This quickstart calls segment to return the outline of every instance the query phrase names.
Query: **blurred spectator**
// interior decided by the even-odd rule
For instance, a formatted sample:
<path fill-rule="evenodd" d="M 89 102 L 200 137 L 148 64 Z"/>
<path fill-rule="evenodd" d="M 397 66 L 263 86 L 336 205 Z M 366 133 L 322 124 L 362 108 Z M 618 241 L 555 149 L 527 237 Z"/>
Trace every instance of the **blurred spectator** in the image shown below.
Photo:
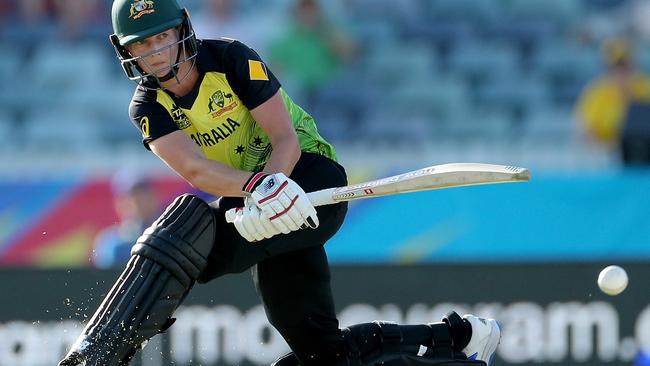
<path fill-rule="evenodd" d="M 198 38 L 213 39 L 223 37 L 236 39 L 244 43 L 254 49 L 264 57 L 264 48 L 270 39 L 276 35 L 283 28 L 279 25 L 283 23 L 277 19 L 272 12 L 267 12 L 263 15 L 246 12 L 245 17 L 236 5 L 240 3 L 230 0 L 204 0 L 200 9 L 196 14 L 191 14 L 193 26 Z M 258 8 L 264 6 L 259 3 Z"/>
<path fill-rule="evenodd" d="M 67 41 L 92 40 L 97 40 L 101 35 L 102 41 L 110 31 L 106 16 L 108 9 L 101 4 L 99 0 L 53 0 L 57 17 L 59 29 L 59 37 Z"/>
<path fill-rule="evenodd" d="M 642 102 L 633 102 L 628 107 L 622 130 L 620 148 L 622 161 L 626 165 L 650 165 L 650 103 L 646 101 Z"/>
<path fill-rule="evenodd" d="M 33 43 L 47 39 L 55 25 L 52 2 L 48 0 L 22 0 L 10 2 L 9 10 L 10 12 L 3 23 L 0 29 L 2 39 L 14 43 L 18 47 L 25 49 L 30 49 Z"/>
<path fill-rule="evenodd" d="M 39 23 L 47 22 L 49 19 L 51 14 L 52 6 L 50 1 L 42 0 L 22 0 L 17 2 L 20 19 L 23 22 L 27 25 L 35 25 Z"/>
<path fill-rule="evenodd" d="M 650 78 L 637 70 L 631 45 L 627 41 L 620 39 L 610 39 L 604 42 L 602 49 L 602 57 L 607 68 L 606 72 L 588 85 L 580 96 L 576 106 L 576 112 L 580 123 L 587 136 L 606 147 L 611 148 L 619 146 L 624 122 L 627 117 L 628 108 L 630 104 L 650 102 Z"/>
<path fill-rule="evenodd" d="M 285 34 L 271 43 L 269 50 L 271 63 L 275 72 L 282 75 L 282 80 L 288 80 L 293 83 L 309 98 L 317 88 L 333 77 L 341 64 L 351 61 L 356 55 L 356 43 L 339 29 L 331 25 L 324 17 L 318 2 L 314 0 L 297 0 L 294 9 L 294 22 Z"/>
<path fill-rule="evenodd" d="M 152 223 L 159 215 L 161 211 L 160 203 L 153 185 L 149 180 L 122 172 L 117 174 L 112 183 L 115 209 L 120 222 L 105 229 L 99 233 L 95 239 L 93 261 L 97 268 L 108 268 L 122 265 L 129 259 L 131 248 L 144 229 Z"/>
<path fill-rule="evenodd" d="M 13 4 L 10 0 L 0 0 L 0 20 L 4 21 L 11 13 Z"/>

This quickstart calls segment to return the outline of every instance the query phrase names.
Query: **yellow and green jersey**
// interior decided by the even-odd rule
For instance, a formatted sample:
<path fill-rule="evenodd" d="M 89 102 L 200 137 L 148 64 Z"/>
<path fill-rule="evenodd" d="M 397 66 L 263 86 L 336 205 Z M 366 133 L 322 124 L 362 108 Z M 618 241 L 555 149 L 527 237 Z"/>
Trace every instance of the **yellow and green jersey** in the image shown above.
<path fill-rule="evenodd" d="M 286 106 L 297 134 L 302 151 L 317 153 L 336 160 L 335 149 L 319 135 L 313 118 L 292 100 L 281 87 L 279 82 L 266 66 L 257 53 L 240 42 L 229 40 L 202 40 L 199 45 L 196 63 L 200 76 L 193 91 L 182 97 L 176 97 L 161 89 L 152 89 L 138 86 L 130 104 L 129 113 L 132 121 L 141 132 L 145 147 L 155 139 L 178 130 L 183 131 L 201 148 L 207 158 L 226 164 L 237 169 L 249 171 L 261 170 L 269 157 L 272 148 L 268 137 L 252 117 L 250 111 L 268 100 L 279 91 Z"/>

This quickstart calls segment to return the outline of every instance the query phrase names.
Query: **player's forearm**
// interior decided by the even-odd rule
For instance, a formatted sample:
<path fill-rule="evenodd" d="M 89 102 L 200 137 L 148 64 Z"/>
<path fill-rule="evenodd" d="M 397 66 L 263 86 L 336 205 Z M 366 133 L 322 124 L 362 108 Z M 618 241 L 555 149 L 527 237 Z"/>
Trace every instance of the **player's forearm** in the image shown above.
<path fill-rule="evenodd" d="M 251 175 L 249 172 L 238 170 L 217 162 L 205 159 L 192 162 L 183 175 L 186 180 L 195 188 L 215 196 L 242 196 L 242 187 Z"/>
<path fill-rule="evenodd" d="M 251 110 L 252 115 L 262 129 L 267 135 L 270 141 L 272 148 L 271 156 L 265 165 L 264 172 L 271 173 L 276 173 L 281 172 L 288 176 L 290 175 L 301 154 L 298 138 L 280 90 L 275 95 L 259 106 Z"/>
<path fill-rule="evenodd" d="M 297 136 L 291 131 L 293 133 L 280 137 L 276 137 L 276 140 L 272 142 L 273 149 L 269 159 L 264 168 L 264 172 L 271 173 L 281 172 L 290 177 L 292 170 L 300 157 L 301 152 Z"/>

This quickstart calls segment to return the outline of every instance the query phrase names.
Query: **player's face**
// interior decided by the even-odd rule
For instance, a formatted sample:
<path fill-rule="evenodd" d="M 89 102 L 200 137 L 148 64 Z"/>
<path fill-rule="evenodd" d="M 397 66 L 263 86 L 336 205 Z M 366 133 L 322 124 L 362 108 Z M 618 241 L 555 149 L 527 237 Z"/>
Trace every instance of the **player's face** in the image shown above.
<path fill-rule="evenodd" d="M 138 57 L 138 65 L 148 74 L 154 75 L 158 77 L 164 77 L 170 70 L 171 65 L 176 62 L 178 50 L 179 33 L 177 29 L 172 28 L 145 39 L 126 46 L 129 53 L 134 57 Z"/>

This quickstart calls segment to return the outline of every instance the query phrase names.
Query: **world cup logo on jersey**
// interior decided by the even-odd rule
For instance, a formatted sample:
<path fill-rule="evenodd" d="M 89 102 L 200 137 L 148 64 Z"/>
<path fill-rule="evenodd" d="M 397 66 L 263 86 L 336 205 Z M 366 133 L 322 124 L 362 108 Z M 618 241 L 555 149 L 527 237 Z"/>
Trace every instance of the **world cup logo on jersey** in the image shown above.
<path fill-rule="evenodd" d="M 141 16 L 155 12 L 154 5 L 154 0 L 136 0 L 131 4 L 130 11 L 130 15 L 129 17 L 135 20 L 139 19 Z"/>
<path fill-rule="evenodd" d="M 182 130 L 188 128 L 191 124 L 190 120 L 189 119 L 186 115 L 181 108 L 180 108 L 175 104 L 173 104 L 170 113 L 174 122 L 175 122 L 179 129 Z"/>

